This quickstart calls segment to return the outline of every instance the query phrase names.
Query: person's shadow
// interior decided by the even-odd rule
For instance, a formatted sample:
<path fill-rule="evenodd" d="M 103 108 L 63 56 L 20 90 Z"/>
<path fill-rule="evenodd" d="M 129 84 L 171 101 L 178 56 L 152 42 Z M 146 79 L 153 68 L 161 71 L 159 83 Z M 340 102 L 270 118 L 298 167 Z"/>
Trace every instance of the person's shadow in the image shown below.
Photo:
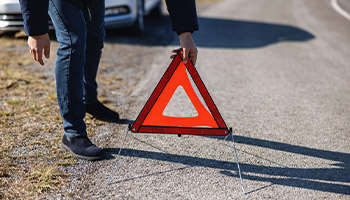
<path fill-rule="evenodd" d="M 303 42 L 316 38 L 313 34 L 300 28 L 293 26 L 284 24 L 268 23 L 254 21 L 236 20 L 213 18 L 198 17 L 200 30 L 195 32 L 194 36 L 197 47 L 220 48 L 257 48 L 281 42 Z M 130 36 L 126 31 L 120 31 L 120 29 L 109 31 L 108 32 L 106 40 L 107 43 L 121 43 L 141 45 L 152 46 L 160 46 L 174 44 L 174 34 L 171 30 L 170 21 L 167 16 L 163 16 L 162 19 L 158 20 L 150 18 L 145 20 L 146 31 L 141 37 Z"/>

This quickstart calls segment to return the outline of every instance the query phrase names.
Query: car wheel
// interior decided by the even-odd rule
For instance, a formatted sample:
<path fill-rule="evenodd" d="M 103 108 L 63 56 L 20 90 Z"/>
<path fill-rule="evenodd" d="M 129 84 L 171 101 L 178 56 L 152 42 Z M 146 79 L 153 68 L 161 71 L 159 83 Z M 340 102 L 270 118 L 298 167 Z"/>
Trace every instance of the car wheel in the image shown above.
<path fill-rule="evenodd" d="M 160 1 L 156 7 L 150 12 L 150 16 L 156 18 L 161 18 L 162 14 L 163 5 L 161 1 Z"/>
<path fill-rule="evenodd" d="M 145 29 L 144 26 L 144 4 L 143 0 L 137 0 L 137 15 L 136 20 L 132 28 L 133 33 L 137 34 L 141 34 L 143 33 Z"/>

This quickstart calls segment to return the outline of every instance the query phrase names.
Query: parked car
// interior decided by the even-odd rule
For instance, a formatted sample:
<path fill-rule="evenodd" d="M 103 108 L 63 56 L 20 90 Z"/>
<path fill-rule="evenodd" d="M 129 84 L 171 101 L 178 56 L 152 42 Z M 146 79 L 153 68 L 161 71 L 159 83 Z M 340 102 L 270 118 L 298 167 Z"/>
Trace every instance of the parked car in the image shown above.
<path fill-rule="evenodd" d="M 105 0 L 105 25 L 106 29 L 110 29 L 124 27 L 130 27 L 133 31 L 141 33 L 144 31 L 144 16 L 150 14 L 157 16 L 161 16 L 162 4 L 161 0 Z M 20 9 L 19 0 L 0 0 L 0 32 L 11 31 L 18 31 L 23 29 L 23 21 Z M 53 23 L 49 22 L 50 28 L 53 29 L 52 24 Z"/>

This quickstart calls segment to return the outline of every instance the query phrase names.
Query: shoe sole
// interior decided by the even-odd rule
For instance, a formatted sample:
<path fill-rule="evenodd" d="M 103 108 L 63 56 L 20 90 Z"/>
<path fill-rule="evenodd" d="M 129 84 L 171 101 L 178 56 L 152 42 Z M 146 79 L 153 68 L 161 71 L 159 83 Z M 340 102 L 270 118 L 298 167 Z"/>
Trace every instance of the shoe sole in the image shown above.
<path fill-rule="evenodd" d="M 97 157 L 85 156 L 74 153 L 69 147 L 62 143 L 61 142 L 61 146 L 63 149 L 68 151 L 77 158 L 91 161 L 97 160 L 101 160 L 103 157 Z"/>

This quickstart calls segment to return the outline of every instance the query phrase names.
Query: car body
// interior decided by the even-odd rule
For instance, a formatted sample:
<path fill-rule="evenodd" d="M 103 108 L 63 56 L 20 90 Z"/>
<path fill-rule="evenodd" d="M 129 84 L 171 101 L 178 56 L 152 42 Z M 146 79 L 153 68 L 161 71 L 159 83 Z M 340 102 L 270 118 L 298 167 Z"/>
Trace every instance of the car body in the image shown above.
<path fill-rule="evenodd" d="M 133 27 L 137 31 L 142 32 L 144 28 L 143 25 L 143 17 L 148 14 L 155 11 L 158 12 L 160 11 L 162 5 L 161 0 L 105 0 L 106 13 L 105 16 L 105 28 L 110 29 L 124 27 Z M 20 5 L 18 0 L 0 0 L 0 33 L 6 31 L 18 31 L 23 29 L 23 21 L 21 13 Z M 49 22 L 50 28 L 53 29 L 52 24 L 53 23 Z"/>
<path fill-rule="evenodd" d="M 152 13 L 150 12 L 157 13 L 161 12 L 162 4 L 161 0 L 105 0 L 106 13 L 105 14 L 105 27 L 108 29 L 123 27 L 133 27 L 137 31 L 143 31 L 144 27 L 143 26 L 143 17 L 150 14 Z"/>

